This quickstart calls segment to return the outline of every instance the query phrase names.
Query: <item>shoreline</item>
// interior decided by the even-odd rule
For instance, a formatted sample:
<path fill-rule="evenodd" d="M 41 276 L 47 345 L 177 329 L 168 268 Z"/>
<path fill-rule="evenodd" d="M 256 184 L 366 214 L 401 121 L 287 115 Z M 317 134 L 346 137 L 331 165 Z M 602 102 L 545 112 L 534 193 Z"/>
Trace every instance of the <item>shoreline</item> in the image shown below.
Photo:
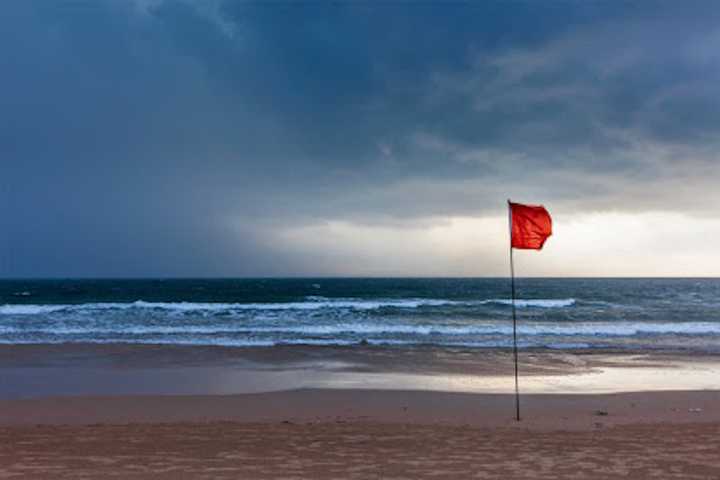
<path fill-rule="evenodd" d="M 616 477 L 706 479 L 720 477 L 720 392 L 717 380 L 718 355 L 646 354 L 539 352 L 521 356 L 521 422 L 514 421 L 514 395 L 486 391 L 495 382 L 512 391 L 511 352 L 466 350 L 291 347 L 253 350 L 161 347 L 69 346 L 0 347 L 0 477 L 44 479 L 120 477 L 138 479 L 211 478 L 305 478 L 320 479 L 415 478 L 506 478 L 603 479 Z M 654 391 L 602 393 L 587 391 L 594 381 L 650 379 Z M 679 387 L 679 379 L 710 380 L 713 390 L 679 389 L 662 391 L 663 383 Z M 264 392 L 220 394 L 223 390 L 248 390 L 250 380 Z M 16 383 L 34 398 L 9 398 Z M 290 388 L 295 384 L 323 382 L 320 388 Z M 534 381 L 547 393 L 528 393 Z M 613 377 L 601 372 L 626 372 L 625 377 Z M 471 383 L 449 381 L 469 375 Z"/>
<path fill-rule="evenodd" d="M 69 344 L 0 346 L 0 425 L 20 422 L 28 424 L 72 418 L 80 422 L 83 412 L 96 412 L 100 417 L 89 416 L 87 422 L 133 421 L 133 415 L 113 417 L 105 405 L 115 406 L 118 412 L 136 412 L 135 401 L 166 405 L 157 415 L 148 410 L 137 410 L 137 418 L 186 421 L 202 419 L 250 421 L 260 418 L 276 419 L 290 414 L 276 409 L 269 412 L 253 404 L 259 397 L 275 404 L 283 399 L 305 406 L 300 410 L 315 411 L 311 398 L 334 416 L 345 416 L 344 410 L 336 410 L 332 403 L 355 404 L 351 397 L 386 398 L 390 405 L 401 401 L 403 394 L 437 406 L 436 411 L 427 407 L 421 418 L 451 415 L 453 411 L 468 412 L 469 397 L 481 405 L 515 405 L 512 352 L 505 350 L 371 347 L 303 347 L 297 346 L 245 349 L 223 347 Z M 523 403 L 537 398 L 540 404 L 559 404 L 566 411 L 574 403 L 591 405 L 584 410 L 601 409 L 602 400 L 637 396 L 681 402 L 669 419 L 685 418 L 676 414 L 684 409 L 704 408 L 706 397 L 720 401 L 720 355 L 668 352 L 620 353 L 532 351 L 520 355 L 520 390 Z M 385 422 L 394 420 L 371 409 L 362 416 Z M 257 412 L 249 416 L 239 416 L 231 412 L 230 404 Z M 665 419 L 666 411 L 658 404 L 653 415 Z M 502 407 L 490 416 L 502 417 Z M 185 417 L 177 412 L 200 412 Z M 683 406 L 694 400 L 702 406 Z M 627 411 L 628 418 L 636 417 L 637 412 Z M 448 407 L 448 402 L 460 402 L 456 407 Z"/>
<path fill-rule="evenodd" d="M 65 344 L 61 345 L 1 345 L 0 351 L 0 399 L 12 399 L 63 396 L 182 395 L 228 395 L 310 389 L 408 390 L 487 394 L 508 394 L 514 392 L 513 361 L 510 350 L 491 350 L 425 347 L 411 348 L 365 346 L 349 347 L 294 346 L 246 348 L 154 345 L 128 345 Z M 520 352 L 520 391 L 529 394 L 600 394 L 663 390 L 720 390 L 720 355 L 682 352 L 636 352 L 536 351 Z"/>

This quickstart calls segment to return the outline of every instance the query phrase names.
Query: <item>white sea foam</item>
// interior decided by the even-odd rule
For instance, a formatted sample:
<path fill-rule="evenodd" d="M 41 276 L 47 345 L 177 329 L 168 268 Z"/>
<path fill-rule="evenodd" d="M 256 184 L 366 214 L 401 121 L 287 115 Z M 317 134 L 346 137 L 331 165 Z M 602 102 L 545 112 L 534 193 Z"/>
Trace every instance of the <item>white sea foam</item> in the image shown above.
<path fill-rule="evenodd" d="M 50 339 L 41 341 L 25 339 L 16 341 L 0 338 L 0 344 L 7 345 L 60 344 L 87 343 L 91 344 L 168 345 L 215 346 L 240 347 L 267 347 L 288 345 L 295 346 L 346 346 L 359 345 L 359 341 L 332 339 L 261 340 L 254 340 L 219 337 L 215 338 L 202 337 L 204 338 L 186 338 L 169 340 L 165 339 L 144 339 L 136 340 L 114 339 L 82 339 L 78 340 Z M 488 341 L 486 342 L 443 342 L 433 343 L 433 346 L 450 347 L 488 348 L 505 347 L 510 346 L 510 341 Z M 409 346 L 430 345 L 421 341 L 407 341 L 387 339 L 368 339 L 368 344 L 375 346 Z M 517 345 L 521 348 L 531 347 L 542 347 L 543 345 L 522 342 Z"/>
<path fill-rule="evenodd" d="M 141 340 L 101 339 L 75 340 L 53 339 L 40 342 L 33 340 L 10 341 L 6 339 L 0 338 L 0 345 L 72 344 L 77 343 L 102 344 L 153 345 L 219 346 L 240 348 L 257 347 L 296 346 L 350 346 L 359 345 L 358 341 L 332 339 L 324 340 L 320 339 L 276 340 L 254 340 L 230 338 L 205 338 L 188 338 L 168 340 L 158 339 Z M 511 340 L 473 341 L 448 341 L 429 343 L 422 341 L 414 340 L 368 339 L 367 344 L 374 346 L 428 346 L 458 348 L 509 348 L 512 344 Z M 517 346 L 522 349 L 531 348 L 570 349 L 603 348 L 601 346 L 584 343 L 544 343 L 520 341 Z"/>
<path fill-rule="evenodd" d="M 516 307 L 524 308 L 525 307 L 552 308 L 556 308 L 569 307 L 575 305 L 576 300 L 572 298 L 567 299 L 516 299 L 515 302 Z M 477 302 L 483 304 L 491 304 L 512 305 L 512 300 L 510 299 L 491 299 Z"/>
<path fill-rule="evenodd" d="M 370 336 L 374 335 L 417 336 L 479 336 L 510 335 L 513 329 L 507 322 L 501 323 L 496 322 L 471 325 L 431 325 L 363 323 L 358 322 L 327 325 L 296 325 L 274 326 L 244 325 L 176 325 L 170 326 L 148 325 L 144 326 L 118 325 L 109 327 L 104 325 L 70 326 L 62 325 L 34 328 L 30 326 L 17 327 L 9 326 L 0 326 L 0 335 L 14 334 L 67 336 L 72 335 L 92 336 L 97 335 L 207 335 L 230 334 L 238 335 L 273 334 L 287 336 L 318 336 L 349 335 Z M 720 335 L 720 323 L 702 322 L 662 323 L 658 322 L 646 323 L 623 322 L 611 323 L 547 323 L 519 324 L 518 334 L 528 336 L 549 336 L 626 337 L 650 335 Z"/>
<path fill-rule="evenodd" d="M 10 345 L 23 344 L 67 344 L 80 343 L 103 344 L 122 344 L 175 345 L 244 347 L 269 347 L 286 345 L 333 346 L 346 346 L 359 345 L 361 341 L 335 338 L 319 339 L 255 339 L 215 336 L 167 338 L 140 338 L 136 339 L 118 338 L 67 338 L 57 337 L 42 339 L 22 338 L 18 339 L 4 338 L 0 334 L 0 344 Z M 449 348 L 509 348 L 512 344 L 511 338 L 496 338 L 485 340 L 467 340 L 439 339 L 431 341 L 421 338 L 403 340 L 388 338 L 369 338 L 364 340 L 370 345 L 377 346 L 429 346 Z M 517 346 L 522 349 L 529 348 L 571 349 L 604 348 L 637 348 L 638 344 L 552 341 L 546 338 L 531 338 L 520 339 Z M 668 348 L 683 347 L 683 343 L 663 343 Z M 705 347 L 716 352 L 718 347 L 710 343 Z M 644 348 L 661 348 L 660 345 L 652 344 Z"/>
<path fill-rule="evenodd" d="M 422 298 L 392 299 L 355 299 L 315 297 L 308 297 L 305 302 L 253 303 L 215 303 L 181 302 L 149 302 L 141 300 L 130 302 L 102 302 L 78 304 L 6 304 L 0 306 L 0 315 L 38 315 L 59 312 L 92 312 L 106 310 L 155 310 L 186 313 L 195 312 L 215 313 L 239 311 L 306 310 L 336 309 L 373 310 L 383 308 L 414 309 L 424 307 L 459 306 L 467 306 L 491 304 L 508 305 L 512 302 L 506 299 L 469 300 L 465 301 Z M 516 307 L 560 308 L 575 305 L 575 299 L 516 299 Z"/>
<path fill-rule="evenodd" d="M 0 306 L 0 315 L 35 315 L 54 312 L 66 309 L 69 305 L 43 305 L 21 304 L 8 304 Z"/>

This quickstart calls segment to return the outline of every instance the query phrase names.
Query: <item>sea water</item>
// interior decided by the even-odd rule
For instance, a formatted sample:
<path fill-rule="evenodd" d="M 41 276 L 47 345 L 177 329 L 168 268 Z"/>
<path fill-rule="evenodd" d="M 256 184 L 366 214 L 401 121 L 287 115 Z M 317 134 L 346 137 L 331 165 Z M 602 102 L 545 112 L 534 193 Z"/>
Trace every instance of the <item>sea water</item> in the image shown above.
<path fill-rule="evenodd" d="M 512 345 L 512 316 L 510 284 L 507 278 L 427 279 L 385 279 L 300 278 L 287 279 L 88 280 L 0 280 L 0 344 L 101 343 L 219 345 L 241 347 L 284 345 L 392 345 L 397 347 L 423 345 L 470 348 L 498 348 Z M 720 279 L 574 279 L 522 278 L 516 280 L 518 335 L 520 348 L 577 349 L 676 349 L 720 352 Z"/>

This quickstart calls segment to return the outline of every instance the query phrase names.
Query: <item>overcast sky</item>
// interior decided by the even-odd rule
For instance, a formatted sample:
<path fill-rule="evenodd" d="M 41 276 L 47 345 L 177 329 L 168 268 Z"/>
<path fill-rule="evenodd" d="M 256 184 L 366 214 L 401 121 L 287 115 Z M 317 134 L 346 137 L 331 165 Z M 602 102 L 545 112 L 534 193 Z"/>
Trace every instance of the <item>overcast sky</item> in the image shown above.
<path fill-rule="evenodd" d="M 517 252 L 518 275 L 712 275 L 720 275 L 720 10 L 716 2 L 553 1 L 444 3 L 382 2 L 253 3 L 217 0 L 3 0 L 0 9 L 0 276 L 86 276 L 507 275 L 507 199 L 545 205 L 554 216 L 555 233 L 542 252 Z"/>

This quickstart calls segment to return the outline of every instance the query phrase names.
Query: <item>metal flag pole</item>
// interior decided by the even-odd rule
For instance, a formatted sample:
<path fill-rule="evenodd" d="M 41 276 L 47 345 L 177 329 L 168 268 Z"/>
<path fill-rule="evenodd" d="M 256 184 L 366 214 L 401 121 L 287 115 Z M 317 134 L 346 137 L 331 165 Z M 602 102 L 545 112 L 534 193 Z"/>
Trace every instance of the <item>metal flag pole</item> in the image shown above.
<path fill-rule="evenodd" d="M 510 239 L 510 253 L 511 289 L 511 299 L 513 328 L 513 345 L 514 367 L 515 393 L 516 421 L 520 421 L 520 402 L 519 391 L 518 368 L 517 326 L 515 296 L 514 264 L 513 263 L 512 230 L 512 211 L 510 198 L 508 200 L 508 212 Z"/>

